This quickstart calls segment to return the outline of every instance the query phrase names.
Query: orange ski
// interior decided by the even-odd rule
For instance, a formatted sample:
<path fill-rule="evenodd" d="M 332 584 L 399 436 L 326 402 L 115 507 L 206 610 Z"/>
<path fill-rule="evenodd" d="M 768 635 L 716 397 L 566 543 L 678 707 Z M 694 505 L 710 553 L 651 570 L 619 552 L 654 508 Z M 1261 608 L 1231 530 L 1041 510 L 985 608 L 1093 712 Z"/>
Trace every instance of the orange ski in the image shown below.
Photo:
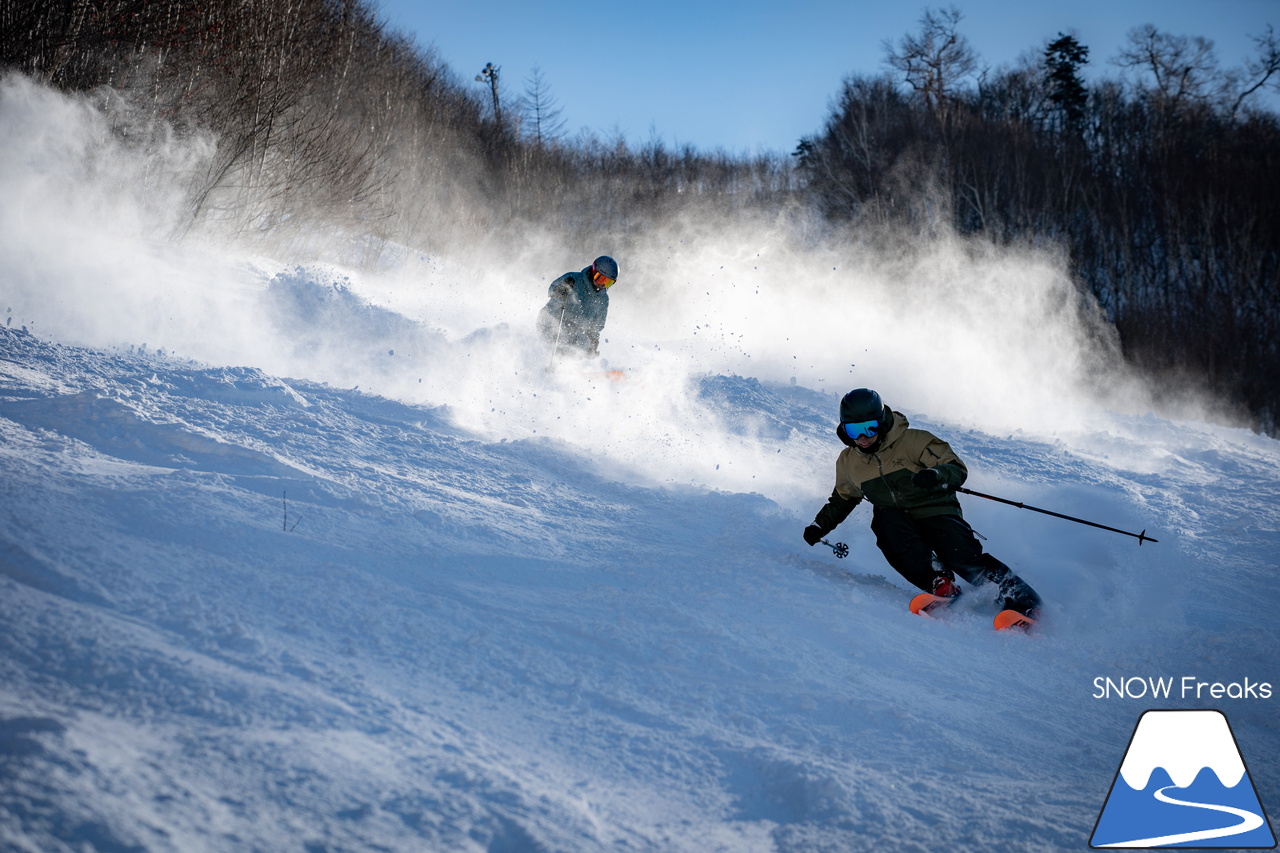
<path fill-rule="evenodd" d="M 922 592 L 914 596 L 910 601 L 909 608 L 913 614 L 928 616 L 933 613 L 941 612 L 954 601 L 955 597 L 944 597 Z"/>
<path fill-rule="evenodd" d="M 995 616 L 993 624 L 996 630 L 1005 630 L 1017 628 L 1027 632 L 1036 624 L 1036 620 L 1014 610 L 1003 610 Z"/>

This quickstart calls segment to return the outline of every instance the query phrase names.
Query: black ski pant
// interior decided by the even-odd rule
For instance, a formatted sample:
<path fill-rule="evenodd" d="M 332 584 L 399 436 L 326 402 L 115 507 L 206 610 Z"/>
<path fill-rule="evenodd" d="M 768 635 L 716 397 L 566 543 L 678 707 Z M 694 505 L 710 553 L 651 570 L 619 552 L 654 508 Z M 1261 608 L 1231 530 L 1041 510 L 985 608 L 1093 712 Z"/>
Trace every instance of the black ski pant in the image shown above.
<path fill-rule="evenodd" d="M 989 582 L 997 584 L 997 602 L 1000 609 L 1012 609 L 1025 613 L 1039 606 L 1041 600 L 1036 592 L 998 559 L 984 552 L 971 527 L 959 516 L 950 514 L 913 518 L 901 509 L 877 506 L 874 510 L 871 524 L 878 546 L 891 566 L 909 582 L 924 591 L 932 591 L 934 579 L 941 574 L 951 577 L 958 575 L 970 584 L 981 586 Z M 934 555 L 944 569 L 941 573 L 934 567 Z"/>

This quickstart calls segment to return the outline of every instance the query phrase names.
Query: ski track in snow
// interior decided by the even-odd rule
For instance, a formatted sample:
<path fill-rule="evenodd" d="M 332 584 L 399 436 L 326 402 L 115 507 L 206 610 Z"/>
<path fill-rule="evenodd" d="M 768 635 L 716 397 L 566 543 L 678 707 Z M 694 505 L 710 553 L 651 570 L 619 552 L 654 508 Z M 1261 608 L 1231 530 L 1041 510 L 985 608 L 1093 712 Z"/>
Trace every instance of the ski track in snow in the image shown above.
<path fill-rule="evenodd" d="M 449 412 L 240 367 L 198 364 L 153 354 L 70 347 L 0 328 L 0 465 L 5 483 L 0 551 L 0 848 L 17 851 L 232 851 L 255 850 L 662 851 L 1083 850 L 1143 702 L 1093 699 L 1095 676 L 1163 675 L 1276 681 L 1280 445 L 1243 431 L 1117 415 L 1089 434 L 1058 437 L 985 434 L 931 422 L 970 464 L 970 487 L 1155 535 L 1152 545 L 972 498 L 963 501 L 987 548 L 1027 577 L 1050 603 L 1039 635 L 995 635 L 977 594 L 936 622 L 907 614 L 910 591 L 878 556 L 861 507 L 830 539 L 850 542 L 849 560 L 803 546 L 799 533 L 831 488 L 819 480 L 806 510 L 757 494 L 643 482 L 556 438 L 491 441 L 454 424 Z M 748 414 L 834 462 L 833 396 L 734 376 L 703 376 L 697 404 L 728 421 Z M 1277 802 L 1275 700 L 1226 704 L 1264 802 Z"/>

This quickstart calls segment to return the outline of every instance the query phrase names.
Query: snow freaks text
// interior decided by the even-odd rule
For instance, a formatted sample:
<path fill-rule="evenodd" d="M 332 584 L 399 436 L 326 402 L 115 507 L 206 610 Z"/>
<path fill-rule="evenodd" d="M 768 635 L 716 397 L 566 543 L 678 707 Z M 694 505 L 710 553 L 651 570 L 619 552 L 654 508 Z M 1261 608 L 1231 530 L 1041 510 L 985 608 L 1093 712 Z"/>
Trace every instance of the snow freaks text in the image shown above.
<path fill-rule="evenodd" d="M 1093 679 L 1093 699 L 1131 699 L 1234 700 L 1267 700 L 1273 697 L 1272 683 L 1255 681 L 1247 677 L 1239 681 L 1226 682 L 1208 681 L 1190 675 L 1179 677 L 1146 677 L 1138 676 L 1113 678 L 1100 676 Z"/>

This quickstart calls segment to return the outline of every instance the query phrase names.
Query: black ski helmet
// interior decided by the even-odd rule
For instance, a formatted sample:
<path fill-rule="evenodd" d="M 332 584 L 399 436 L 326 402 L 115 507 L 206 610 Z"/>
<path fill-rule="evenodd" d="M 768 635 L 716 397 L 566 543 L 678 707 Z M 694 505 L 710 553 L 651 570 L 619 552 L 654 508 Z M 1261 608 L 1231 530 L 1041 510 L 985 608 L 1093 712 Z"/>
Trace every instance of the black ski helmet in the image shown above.
<path fill-rule="evenodd" d="M 592 268 L 607 277 L 616 280 L 618 277 L 618 264 L 611 256 L 601 256 L 596 258 L 592 265 Z"/>
<path fill-rule="evenodd" d="M 846 434 L 843 424 L 848 423 L 856 423 L 874 420 L 878 423 L 875 446 L 892 424 L 893 418 L 891 410 L 883 404 L 879 394 L 872 389 L 862 388 L 851 391 L 841 399 L 839 414 L 840 420 L 836 432 L 841 441 L 847 445 L 854 446 L 854 441 Z"/>

